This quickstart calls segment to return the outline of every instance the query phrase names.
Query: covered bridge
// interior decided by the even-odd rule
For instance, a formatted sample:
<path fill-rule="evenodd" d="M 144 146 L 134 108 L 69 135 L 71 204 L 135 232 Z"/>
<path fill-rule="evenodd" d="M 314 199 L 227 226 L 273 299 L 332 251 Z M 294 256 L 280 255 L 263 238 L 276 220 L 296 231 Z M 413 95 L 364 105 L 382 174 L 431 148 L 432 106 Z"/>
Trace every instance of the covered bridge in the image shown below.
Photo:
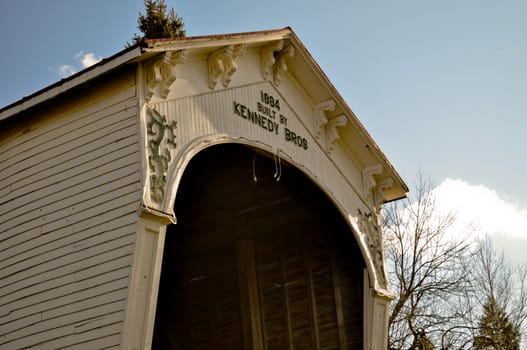
<path fill-rule="evenodd" d="M 382 203 L 405 197 L 407 186 L 290 28 L 269 31 L 149 41 L 145 47 L 133 46 L 91 67 L 0 110 L 0 349 L 385 349 L 390 293 L 384 266 L 383 240 L 378 218 Z"/>

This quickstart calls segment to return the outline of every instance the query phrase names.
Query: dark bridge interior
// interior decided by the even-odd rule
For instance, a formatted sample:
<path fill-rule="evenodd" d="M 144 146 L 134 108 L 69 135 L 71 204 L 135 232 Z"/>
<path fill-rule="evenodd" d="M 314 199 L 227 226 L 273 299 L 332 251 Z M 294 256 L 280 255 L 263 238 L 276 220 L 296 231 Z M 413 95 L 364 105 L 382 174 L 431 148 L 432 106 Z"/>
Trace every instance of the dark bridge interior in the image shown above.
<path fill-rule="evenodd" d="M 230 144 L 212 147 L 201 152 L 193 159 L 186 170 L 177 193 L 175 208 L 178 223 L 167 228 L 166 239 L 152 349 L 363 349 L 363 280 L 364 262 L 349 226 L 329 199 L 301 172 L 272 156 L 241 145 Z M 273 175 L 280 176 L 279 182 Z"/>

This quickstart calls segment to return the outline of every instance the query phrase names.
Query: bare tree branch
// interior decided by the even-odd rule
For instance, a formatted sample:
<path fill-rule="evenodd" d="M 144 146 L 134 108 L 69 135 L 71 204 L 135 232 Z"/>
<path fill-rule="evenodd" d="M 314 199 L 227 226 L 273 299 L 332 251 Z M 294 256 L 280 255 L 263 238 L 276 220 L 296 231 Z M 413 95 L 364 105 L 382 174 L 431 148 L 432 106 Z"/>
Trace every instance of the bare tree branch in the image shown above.
<path fill-rule="evenodd" d="M 452 236 L 450 231 L 457 219 L 454 213 L 443 214 L 439 209 L 430 181 L 419 175 L 416 190 L 416 197 L 402 203 L 398 202 L 388 206 L 383 213 L 383 224 L 387 253 L 387 261 L 391 269 L 390 275 L 393 287 L 398 292 L 392 305 L 389 319 L 390 349 L 405 349 L 419 343 L 432 344 L 433 337 L 441 339 L 444 330 L 451 328 L 451 320 L 458 316 L 456 311 L 450 307 L 452 295 L 461 295 L 469 285 L 465 261 L 470 258 L 469 242 L 462 234 Z"/>

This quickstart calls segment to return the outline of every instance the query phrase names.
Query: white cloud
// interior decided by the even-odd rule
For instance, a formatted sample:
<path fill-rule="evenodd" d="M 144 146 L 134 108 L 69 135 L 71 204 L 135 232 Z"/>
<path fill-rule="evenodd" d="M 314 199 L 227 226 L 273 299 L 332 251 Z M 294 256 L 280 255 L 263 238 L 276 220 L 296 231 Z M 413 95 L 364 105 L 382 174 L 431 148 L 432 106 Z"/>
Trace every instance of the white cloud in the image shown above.
<path fill-rule="evenodd" d="M 521 260 L 527 264 L 527 209 L 520 206 L 501 196 L 494 190 L 482 185 L 472 185 L 462 180 L 446 179 L 437 187 L 433 190 L 439 205 L 445 212 L 451 211 L 457 215 L 457 223 L 456 228 L 465 227 L 473 223 L 478 228 L 477 233 L 482 236 L 487 235 L 495 242 L 495 246 L 503 249 L 506 255 L 515 260 Z"/>
<path fill-rule="evenodd" d="M 63 78 L 70 76 L 76 73 L 77 71 L 75 67 L 74 66 L 65 64 L 66 65 L 61 65 L 58 69 L 58 74 Z"/>
<path fill-rule="evenodd" d="M 84 51 L 81 51 L 75 55 L 75 59 L 79 60 L 84 68 L 90 67 L 91 66 L 101 61 L 101 58 L 96 56 L 94 53 L 84 53 Z"/>
<path fill-rule="evenodd" d="M 70 76 L 74 74 L 79 70 L 87 68 L 101 61 L 102 57 L 98 57 L 93 53 L 86 53 L 83 51 L 79 51 L 73 58 L 79 62 L 80 66 L 79 68 L 74 65 L 70 64 L 66 64 L 62 65 L 57 68 L 57 73 L 63 78 Z"/>

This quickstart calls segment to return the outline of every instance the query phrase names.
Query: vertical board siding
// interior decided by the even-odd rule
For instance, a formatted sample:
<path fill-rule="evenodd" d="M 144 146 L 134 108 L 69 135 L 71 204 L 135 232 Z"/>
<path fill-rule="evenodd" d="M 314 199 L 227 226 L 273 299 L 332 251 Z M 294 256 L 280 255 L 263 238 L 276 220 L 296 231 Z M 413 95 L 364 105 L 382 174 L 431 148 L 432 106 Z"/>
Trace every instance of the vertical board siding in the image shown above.
<path fill-rule="evenodd" d="M 28 132 L 0 143 L 0 349 L 106 349 L 119 348 L 136 234 L 137 210 L 140 199 L 140 167 L 137 105 L 133 83 L 128 83 L 110 95 L 80 109 L 54 113 L 50 122 L 34 126 Z"/>

